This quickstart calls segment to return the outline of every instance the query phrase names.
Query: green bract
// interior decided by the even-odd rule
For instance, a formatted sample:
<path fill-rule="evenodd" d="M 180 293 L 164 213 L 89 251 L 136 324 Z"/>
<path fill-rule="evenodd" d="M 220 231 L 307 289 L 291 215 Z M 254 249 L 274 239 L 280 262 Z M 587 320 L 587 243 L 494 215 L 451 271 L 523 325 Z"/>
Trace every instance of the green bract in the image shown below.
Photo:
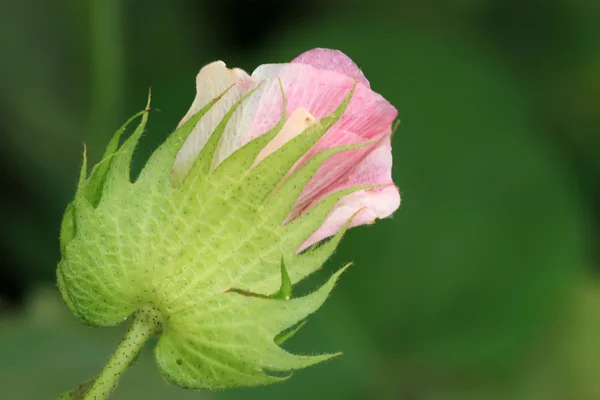
<path fill-rule="evenodd" d="M 331 354 L 308 356 L 290 354 L 278 346 L 305 318 L 323 304 L 343 269 L 334 274 L 322 287 L 305 297 L 291 298 L 291 286 L 318 269 L 337 246 L 344 230 L 325 243 L 297 255 L 296 250 L 312 232 L 318 228 L 331 208 L 342 196 L 365 187 L 358 187 L 335 193 L 290 223 L 282 224 L 303 188 L 324 160 L 333 153 L 358 147 L 341 147 L 321 153 L 288 178 L 287 173 L 295 163 L 343 115 L 352 92 L 337 109 L 252 168 L 253 163 L 262 148 L 279 132 L 286 118 L 284 114 L 274 129 L 250 142 L 213 169 L 212 160 L 225 127 L 232 114 L 249 93 L 228 112 L 210 138 L 187 175 L 175 185 L 170 175 L 175 156 L 194 126 L 219 98 L 215 99 L 178 129 L 153 153 L 135 182 L 130 181 L 130 164 L 135 146 L 145 128 L 148 116 L 148 109 L 131 118 L 113 137 L 103 157 L 88 176 L 85 156 L 75 200 L 66 209 L 61 232 L 62 259 L 57 270 L 59 287 L 65 301 L 73 313 L 86 324 L 105 327 L 117 325 L 136 313 L 151 311 L 162 331 L 154 353 L 159 367 L 168 380 L 185 387 L 211 389 L 268 384 L 286 379 L 268 372 L 302 368 L 330 358 Z M 131 136 L 119 146 L 120 137 L 130 123 L 141 115 L 141 122 Z"/>

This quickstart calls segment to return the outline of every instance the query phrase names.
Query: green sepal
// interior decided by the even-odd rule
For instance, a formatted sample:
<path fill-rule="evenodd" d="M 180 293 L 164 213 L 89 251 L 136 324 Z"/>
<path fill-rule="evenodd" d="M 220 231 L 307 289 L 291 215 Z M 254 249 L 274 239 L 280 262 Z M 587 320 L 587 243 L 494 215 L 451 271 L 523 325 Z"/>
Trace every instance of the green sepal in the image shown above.
<path fill-rule="evenodd" d="M 296 250 L 321 224 L 335 203 L 343 196 L 365 187 L 353 188 L 333 194 L 290 223 L 282 223 L 300 190 L 329 155 L 356 147 L 342 147 L 323 153 L 286 179 L 287 172 L 343 114 L 354 89 L 336 110 L 255 165 L 256 156 L 281 129 L 285 120 L 285 109 L 280 121 L 270 132 L 248 143 L 213 170 L 214 156 L 231 115 L 251 93 L 244 97 L 226 114 L 186 175 L 173 179 L 171 169 L 177 153 L 199 120 L 218 102 L 219 96 L 181 126 L 153 153 L 135 182 L 131 182 L 129 170 L 132 154 L 147 122 L 149 103 L 134 133 L 115 150 L 122 133 L 116 133 L 101 162 L 105 167 L 94 167 L 90 178 L 86 177 L 87 166 L 85 158 L 76 198 L 66 213 L 61 242 L 63 254 L 57 273 L 61 293 L 72 312 L 88 325 L 115 327 L 142 307 L 153 307 L 160 314 L 164 325 L 154 355 L 165 378 L 186 387 L 209 388 L 261 385 L 284 380 L 270 371 L 291 371 L 328 359 L 334 355 L 305 356 L 290 354 L 278 346 L 282 339 L 323 304 L 344 268 L 320 288 L 307 296 L 291 298 L 291 286 L 317 269 L 334 250 L 343 231 L 321 246 L 315 246 L 300 254 Z"/>
<path fill-rule="evenodd" d="M 151 92 L 149 92 L 146 108 L 141 114 L 141 120 L 137 127 L 128 139 L 120 146 L 118 151 L 111 154 L 111 158 L 103 184 L 103 193 L 99 196 L 103 197 L 111 195 L 114 196 L 122 195 L 131 183 L 131 176 L 130 169 L 133 153 L 141 136 L 145 129 L 148 119 L 151 101 Z M 101 197 L 100 203 L 103 201 Z"/>
<path fill-rule="evenodd" d="M 271 296 L 272 299 L 283 300 L 290 300 L 292 296 L 292 283 L 291 281 L 285 265 L 284 258 L 282 258 L 281 263 L 281 286 L 278 292 Z"/>
<path fill-rule="evenodd" d="M 274 338 L 274 342 L 278 345 L 280 345 L 294 336 L 301 328 L 305 326 L 308 321 L 309 320 L 303 320 L 295 326 L 279 334 Z"/>
<path fill-rule="evenodd" d="M 60 244 L 61 254 L 64 254 L 65 249 L 69 242 L 74 238 L 76 234 L 75 211 L 75 205 L 70 202 L 65 210 L 61 224 L 60 235 Z"/>
<path fill-rule="evenodd" d="M 129 125 L 136 119 L 150 110 L 145 109 L 132 116 L 117 130 L 111 139 L 99 163 L 94 166 L 90 174 L 89 178 L 85 184 L 84 194 L 89 202 L 94 206 L 98 205 L 110 166 L 111 159 L 119 147 L 119 142 L 121 137 Z M 150 98 L 148 98 L 148 103 L 149 105 Z"/>
<path fill-rule="evenodd" d="M 57 268 L 57 286 L 60 292 L 65 303 L 69 309 L 76 317 L 81 318 L 81 316 L 71 299 L 60 268 Z"/>
<path fill-rule="evenodd" d="M 281 285 L 279 290 L 275 293 L 271 295 L 266 295 L 258 293 L 255 293 L 235 288 L 230 289 L 226 292 L 231 293 L 236 293 L 247 296 L 258 297 L 269 299 L 282 300 L 290 300 L 292 296 L 292 283 L 286 268 L 284 260 L 282 257 L 281 266 Z"/>
<path fill-rule="evenodd" d="M 288 371 L 306 367 L 330 359 L 340 353 L 305 356 L 294 355 L 282 349 L 275 341 L 281 332 L 297 324 L 321 306 L 328 296 L 339 277 L 349 265 L 334 274 L 320 289 L 306 296 L 284 301 L 231 293 L 219 300 L 220 307 L 227 310 L 236 309 L 243 310 L 233 322 L 229 313 L 205 314 L 200 318 L 191 319 L 180 316 L 178 320 L 178 330 L 167 330 L 163 332 L 155 350 L 156 359 L 163 376 L 169 381 L 183 387 L 197 389 L 221 389 L 237 386 L 254 386 L 274 383 L 290 378 L 271 375 L 269 371 Z M 183 320 L 198 321 L 187 326 L 183 325 Z M 195 312 L 190 308 L 189 313 Z"/>

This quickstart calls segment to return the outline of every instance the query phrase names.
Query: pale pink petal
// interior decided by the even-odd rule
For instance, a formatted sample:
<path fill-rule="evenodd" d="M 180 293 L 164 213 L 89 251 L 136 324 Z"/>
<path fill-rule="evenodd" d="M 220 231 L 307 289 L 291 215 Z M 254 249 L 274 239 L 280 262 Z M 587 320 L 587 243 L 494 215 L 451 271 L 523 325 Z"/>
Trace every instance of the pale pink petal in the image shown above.
<path fill-rule="evenodd" d="M 230 86 L 235 84 L 200 120 L 191 133 L 178 153 L 173 166 L 172 181 L 177 183 L 187 174 L 197 156 L 225 114 L 240 98 L 246 92 L 252 87 L 253 82 L 250 76 L 240 69 L 228 69 L 221 60 L 207 65 L 201 69 L 196 78 L 196 96 L 189 110 L 178 125 L 180 126 L 193 115 Z M 236 112 L 226 130 L 234 130 L 238 124 L 241 112 Z"/>
<path fill-rule="evenodd" d="M 359 191 L 344 197 L 340 200 L 329 214 L 321 227 L 316 231 L 301 245 L 297 251 L 299 252 L 316 243 L 328 237 L 336 234 L 345 224 L 349 219 L 353 217 L 350 227 L 373 223 L 377 219 L 389 217 L 400 205 L 400 196 L 397 188 L 392 184 L 385 187 Z"/>
<path fill-rule="evenodd" d="M 354 79 L 360 74 L 359 82 L 365 86 L 370 88 L 370 83 L 354 62 L 345 54 L 338 50 L 319 48 L 315 48 L 301 54 L 292 60 L 291 63 L 300 63 L 310 65 L 318 69 L 336 71 L 344 74 Z"/>

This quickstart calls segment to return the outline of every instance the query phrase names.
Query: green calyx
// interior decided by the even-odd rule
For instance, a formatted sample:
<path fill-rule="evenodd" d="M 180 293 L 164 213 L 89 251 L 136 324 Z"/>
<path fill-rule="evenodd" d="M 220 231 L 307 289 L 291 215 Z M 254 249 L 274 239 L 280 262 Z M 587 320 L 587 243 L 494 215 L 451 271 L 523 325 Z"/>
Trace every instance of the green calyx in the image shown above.
<path fill-rule="evenodd" d="M 296 250 L 321 224 L 335 203 L 342 197 L 360 187 L 333 194 L 292 222 L 283 224 L 302 189 L 329 155 L 355 147 L 340 147 L 318 155 L 288 178 L 287 172 L 343 114 L 352 95 L 353 90 L 336 110 L 251 168 L 262 148 L 279 132 L 286 118 L 285 113 L 274 129 L 243 146 L 214 169 L 213 160 L 226 124 L 244 98 L 234 106 L 217 127 L 186 175 L 175 180 L 171 175 L 173 163 L 181 146 L 199 120 L 220 98 L 215 99 L 178 129 L 153 153 L 135 182 L 130 180 L 130 164 L 135 147 L 146 126 L 149 107 L 130 119 L 112 138 L 102 159 L 88 174 L 85 156 L 75 199 L 66 209 L 61 229 L 61 259 L 57 271 L 58 286 L 67 305 L 76 316 L 87 324 L 105 327 L 118 325 L 137 312 L 152 307 L 161 318 L 160 335 L 155 351 L 156 360 L 163 377 L 183 387 L 216 389 L 267 384 L 287 379 L 269 372 L 291 371 L 329 359 L 336 354 L 309 356 L 291 354 L 278 346 L 302 326 L 306 318 L 323 304 L 344 268 L 338 271 L 319 289 L 303 297 L 291 298 L 291 287 L 318 269 L 335 249 L 345 229 L 325 243 L 297 254 Z M 141 121 L 129 138 L 120 145 L 120 138 L 130 124 L 141 115 Z"/>

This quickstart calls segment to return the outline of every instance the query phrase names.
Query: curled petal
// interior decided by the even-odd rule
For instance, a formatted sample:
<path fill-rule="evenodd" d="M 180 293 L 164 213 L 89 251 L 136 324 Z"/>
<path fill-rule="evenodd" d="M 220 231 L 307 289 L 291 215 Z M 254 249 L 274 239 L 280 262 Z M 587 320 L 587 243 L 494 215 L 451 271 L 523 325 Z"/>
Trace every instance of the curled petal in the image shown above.
<path fill-rule="evenodd" d="M 299 198 L 289 218 L 292 219 L 317 203 L 323 198 L 334 192 L 351 187 L 366 185 L 380 185 L 393 183 L 391 173 L 392 164 L 391 141 L 390 135 L 386 134 L 379 142 L 365 148 L 336 154 L 325 161 L 321 167 L 308 183 Z M 341 145 L 336 143 L 333 147 Z"/>
<path fill-rule="evenodd" d="M 377 219 L 385 218 L 391 215 L 400 205 L 400 194 L 391 177 L 392 156 L 391 151 L 390 137 L 388 136 L 379 143 L 371 151 L 346 174 L 344 178 L 325 188 L 319 195 L 315 196 L 312 203 L 305 205 L 305 209 L 310 207 L 331 193 L 351 187 L 366 185 L 382 185 L 374 188 L 359 191 L 344 197 L 336 204 L 320 228 L 309 237 L 299 250 L 303 249 L 329 236 L 333 235 L 356 213 L 361 210 L 353 219 L 350 226 L 355 226 L 372 223 Z M 301 204 L 297 204 L 295 213 L 289 217 L 302 213 Z M 310 182 L 304 192 L 311 190 Z M 321 170 L 328 166 L 324 165 Z"/>
<path fill-rule="evenodd" d="M 339 201 L 327 217 L 322 226 L 318 229 L 299 247 L 298 252 L 328 237 L 332 236 L 339 231 L 351 217 L 350 227 L 373 223 L 377 219 L 389 217 L 400 205 L 400 196 L 397 188 L 392 184 L 382 188 L 362 190 L 346 196 Z"/>
<path fill-rule="evenodd" d="M 253 85 L 253 80 L 247 73 L 240 69 L 228 69 L 223 61 L 217 61 L 203 67 L 198 74 L 196 80 L 196 96 L 190 108 L 179 124 L 180 126 L 203 107 L 229 87 L 234 85 L 203 117 L 195 127 L 180 150 L 173 165 L 172 179 L 176 181 L 181 180 L 189 170 L 197 156 L 225 114 Z M 242 112 L 236 112 L 225 130 L 234 130 Z"/>

